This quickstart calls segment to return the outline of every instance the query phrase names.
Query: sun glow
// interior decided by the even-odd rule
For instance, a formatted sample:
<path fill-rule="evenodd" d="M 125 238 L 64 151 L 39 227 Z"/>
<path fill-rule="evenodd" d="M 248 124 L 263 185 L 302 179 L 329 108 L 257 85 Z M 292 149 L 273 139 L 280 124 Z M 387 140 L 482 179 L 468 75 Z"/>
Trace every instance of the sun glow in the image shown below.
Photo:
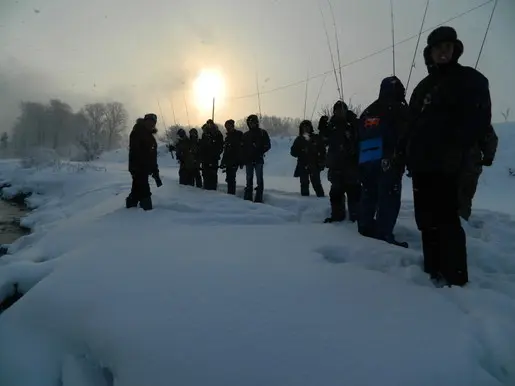
<path fill-rule="evenodd" d="M 222 102 L 225 95 L 225 82 L 223 76 L 219 71 L 205 69 L 200 72 L 193 85 L 195 101 L 197 108 L 202 112 L 212 111 L 213 98 L 215 98 L 217 107 L 221 101 Z"/>

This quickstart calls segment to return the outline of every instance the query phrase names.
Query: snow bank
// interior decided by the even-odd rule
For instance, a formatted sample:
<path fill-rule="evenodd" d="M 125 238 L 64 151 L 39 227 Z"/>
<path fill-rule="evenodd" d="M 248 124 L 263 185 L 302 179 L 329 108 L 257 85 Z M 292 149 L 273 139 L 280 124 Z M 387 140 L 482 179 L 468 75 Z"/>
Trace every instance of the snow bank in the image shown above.
<path fill-rule="evenodd" d="M 479 226 L 467 226 L 471 283 L 465 288 L 435 289 L 421 270 L 421 243 L 413 219 L 408 180 L 396 234 L 411 245 L 407 250 L 357 236 L 355 224 L 321 225 L 328 211 L 328 200 L 298 196 L 298 180 L 291 177 L 295 160 L 289 156 L 290 139 L 276 139 L 267 158 L 265 205 L 253 204 L 220 192 L 208 192 L 177 185 L 177 163 L 163 150 L 160 160 L 164 186 L 153 190 L 155 211 L 127 210 L 122 205 L 131 184 L 126 169 L 127 151 L 109 152 L 86 168 L 23 169 L 9 161 L 0 162 L 0 176 L 13 185 L 6 193 L 24 190 L 33 192 L 28 203 L 37 208 L 22 221 L 34 232 L 10 245 L 9 254 L 0 259 L 0 299 L 17 282 L 26 295 L 0 316 L 0 385 L 5 386 L 194 385 L 205 384 L 244 385 L 401 385 L 511 385 L 515 383 L 515 222 L 506 200 L 503 211 L 492 210 L 492 196 L 498 202 L 514 178 L 501 171 L 511 159 L 505 147 L 515 140 L 515 132 L 498 130 L 501 138 L 498 160 L 493 168 L 486 169 L 475 213 Z M 242 195 L 243 172 L 238 173 L 238 196 Z"/>

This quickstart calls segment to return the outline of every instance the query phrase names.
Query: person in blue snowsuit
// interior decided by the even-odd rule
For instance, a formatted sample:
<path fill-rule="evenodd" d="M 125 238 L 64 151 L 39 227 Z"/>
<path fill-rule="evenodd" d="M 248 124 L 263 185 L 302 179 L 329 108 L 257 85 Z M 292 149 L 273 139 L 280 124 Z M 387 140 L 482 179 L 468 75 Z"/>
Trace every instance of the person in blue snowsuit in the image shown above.
<path fill-rule="evenodd" d="M 405 89 L 401 81 L 396 76 L 384 78 L 381 84 L 379 98 L 368 107 L 360 117 L 359 130 L 359 149 L 360 178 L 362 185 L 362 192 L 358 222 L 358 232 L 364 236 L 374 238 L 407 248 L 408 244 L 404 242 L 398 242 L 394 237 L 393 232 L 401 206 L 401 197 L 402 177 L 405 170 L 405 142 L 408 120 L 408 108 L 405 98 Z"/>

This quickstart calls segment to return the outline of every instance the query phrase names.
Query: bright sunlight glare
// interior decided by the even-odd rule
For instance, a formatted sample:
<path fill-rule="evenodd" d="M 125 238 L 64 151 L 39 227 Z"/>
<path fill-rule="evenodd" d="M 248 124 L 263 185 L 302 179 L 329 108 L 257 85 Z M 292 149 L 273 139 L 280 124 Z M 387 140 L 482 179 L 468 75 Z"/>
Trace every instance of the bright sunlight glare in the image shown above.
<path fill-rule="evenodd" d="M 195 102 L 199 110 L 203 112 L 210 111 L 212 108 L 213 98 L 216 98 L 216 103 L 217 105 L 222 102 L 225 95 L 225 84 L 223 76 L 219 71 L 205 69 L 200 72 L 193 85 L 194 88 Z"/>

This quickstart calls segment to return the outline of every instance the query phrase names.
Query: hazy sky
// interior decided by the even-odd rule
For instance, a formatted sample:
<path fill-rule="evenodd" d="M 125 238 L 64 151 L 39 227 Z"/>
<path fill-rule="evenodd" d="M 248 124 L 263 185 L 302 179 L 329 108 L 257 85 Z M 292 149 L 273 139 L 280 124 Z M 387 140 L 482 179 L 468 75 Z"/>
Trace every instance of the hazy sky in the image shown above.
<path fill-rule="evenodd" d="M 76 108 L 87 102 L 118 100 L 126 104 L 133 118 L 151 111 L 160 114 L 157 103 L 159 99 L 167 125 L 173 123 L 171 104 L 180 123 L 188 123 L 184 99 L 187 105 L 191 124 L 198 124 L 210 117 L 211 111 L 200 107 L 192 85 L 202 69 L 216 69 L 223 74 L 225 81 L 225 97 L 218 100 L 216 114 L 218 122 L 232 117 L 236 119 L 258 111 L 256 73 L 261 91 L 262 114 L 303 117 L 306 74 L 315 75 L 332 69 L 331 62 L 319 7 L 323 9 L 330 37 L 334 47 L 334 30 L 327 0 L 50 0 L 0 0 L 0 119 L 10 125 L 17 114 L 17 105 L 20 99 L 45 101 L 51 98 L 61 98 Z M 338 30 L 342 65 L 391 45 L 389 0 L 332 0 Z M 515 117 L 515 54 L 513 39 L 515 35 L 515 0 L 500 0 L 479 67 L 490 80 L 495 120 L 502 120 L 500 113 L 511 106 Z M 343 68 L 345 99 L 352 97 L 354 103 L 369 104 L 376 97 L 380 80 L 392 73 L 392 54 L 388 51 Z M 456 28 L 466 48 L 460 63 L 474 66 L 493 4 L 493 2 L 448 24 Z M 426 0 L 394 0 L 396 42 L 418 33 Z M 484 0 L 431 0 L 425 26 L 429 28 L 484 2 Z M 397 74 L 406 84 L 416 40 L 396 46 Z M 338 97 L 333 73 L 325 77 L 318 105 L 332 104 Z M 426 32 L 422 37 L 408 94 L 426 72 L 421 53 L 427 38 Z M 311 116 L 317 95 L 324 80 L 323 76 L 310 80 L 306 115 Z M 266 91 L 296 82 L 300 84 L 275 92 Z"/>

